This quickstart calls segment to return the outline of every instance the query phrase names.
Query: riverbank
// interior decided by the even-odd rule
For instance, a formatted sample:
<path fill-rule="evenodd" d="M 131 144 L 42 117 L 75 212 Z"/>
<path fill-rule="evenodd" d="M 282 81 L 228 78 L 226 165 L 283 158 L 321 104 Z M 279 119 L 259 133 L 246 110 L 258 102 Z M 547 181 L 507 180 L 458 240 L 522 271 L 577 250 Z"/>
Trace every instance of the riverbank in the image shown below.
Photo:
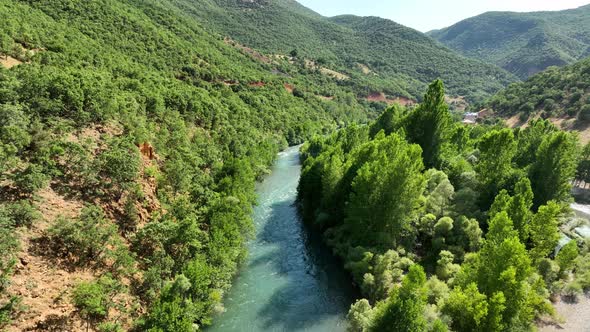
<path fill-rule="evenodd" d="M 349 275 L 343 270 L 340 264 L 322 242 L 321 236 L 309 232 L 300 220 L 295 203 L 301 168 L 299 157 L 299 147 L 292 147 L 280 153 L 269 175 L 257 185 L 258 204 L 254 209 L 255 238 L 248 245 L 249 256 L 224 302 L 225 312 L 214 319 L 214 325 L 206 330 L 210 332 L 223 332 L 238 331 L 242 332 L 277 331 L 345 332 L 347 327 L 346 315 L 355 298 Z"/>

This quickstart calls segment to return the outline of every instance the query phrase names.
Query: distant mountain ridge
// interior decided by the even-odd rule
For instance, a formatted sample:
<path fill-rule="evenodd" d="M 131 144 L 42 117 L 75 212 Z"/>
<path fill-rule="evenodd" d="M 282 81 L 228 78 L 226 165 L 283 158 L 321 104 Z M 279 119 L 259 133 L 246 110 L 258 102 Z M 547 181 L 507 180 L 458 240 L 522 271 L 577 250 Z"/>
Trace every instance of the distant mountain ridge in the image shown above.
<path fill-rule="evenodd" d="M 534 12 L 526 13 L 504 12 L 489 12 L 464 20 L 446 28 L 432 31 L 427 34 L 449 47 L 466 56 L 493 63 L 524 79 L 541 71 L 550 66 L 561 66 L 573 63 L 590 55 L 590 4 L 574 9 L 551 12 Z"/>
<path fill-rule="evenodd" d="M 427 84 L 438 77 L 444 80 L 451 95 L 465 96 L 472 101 L 484 99 L 518 78 L 495 66 L 461 56 L 419 32 L 388 20 L 374 17 L 341 16 L 330 18 L 324 17 L 292 0 L 174 0 L 173 4 L 194 17 L 206 28 L 223 34 L 242 44 L 269 55 L 285 56 L 296 50 L 299 59 L 303 58 L 319 63 L 328 69 L 343 73 L 350 78 L 339 83 L 353 87 L 359 97 L 365 97 L 375 92 L 382 92 L 391 97 L 403 97 L 419 99 Z"/>

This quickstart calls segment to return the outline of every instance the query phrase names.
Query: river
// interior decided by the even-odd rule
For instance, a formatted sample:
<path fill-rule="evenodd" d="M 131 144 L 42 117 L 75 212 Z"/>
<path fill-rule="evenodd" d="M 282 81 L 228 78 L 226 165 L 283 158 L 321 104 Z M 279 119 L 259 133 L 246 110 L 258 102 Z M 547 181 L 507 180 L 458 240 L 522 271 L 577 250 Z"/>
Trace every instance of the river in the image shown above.
<path fill-rule="evenodd" d="M 356 295 L 349 276 L 341 267 L 341 264 L 322 243 L 321 237 L 307 231 L 300 219 L 294 206 L 301 169 L 299 158 L 299 147 L 292 147 L 280 153 L 270 175 L 257 185 L 258 205 L 254 207 L 255 238 L 248 244 L 249 256 L 223 303 L 227 311 L 214 319 L 214 325 L 206 331 L 217 332 L 238 331 L 242 332 L 271 331 L 322 331 L 337 332 L 346 330 L 346 314 Z"/>

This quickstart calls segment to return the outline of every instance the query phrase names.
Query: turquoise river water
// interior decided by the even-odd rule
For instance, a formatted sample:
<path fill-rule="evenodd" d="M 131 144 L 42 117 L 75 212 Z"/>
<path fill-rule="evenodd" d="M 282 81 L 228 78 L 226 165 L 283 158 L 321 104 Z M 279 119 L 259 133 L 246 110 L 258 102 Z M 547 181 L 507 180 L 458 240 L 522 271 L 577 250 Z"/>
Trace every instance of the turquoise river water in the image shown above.
<path fill-rule="evenodd" d="M 269 331 L 316 331 L 337 332 L 346 330 L 346 314 L 356 295 L 350 279 L 328 248 L 323 245 L 320 237 L 308 232 L 299 217 L 295 206 L 296 190 L 301 170 L 298 147 L 292 147 L 280 153 L 270 175 L 257 185 L 258 204 L 254 209 L 255 237 L 249 244 L 249 258 L 242 268 L 224 302 L 225 312 L 215 318 L 213 326 L 206 331 L 213 332 L 226 332 L 233 331 L 246 332 Z"/>

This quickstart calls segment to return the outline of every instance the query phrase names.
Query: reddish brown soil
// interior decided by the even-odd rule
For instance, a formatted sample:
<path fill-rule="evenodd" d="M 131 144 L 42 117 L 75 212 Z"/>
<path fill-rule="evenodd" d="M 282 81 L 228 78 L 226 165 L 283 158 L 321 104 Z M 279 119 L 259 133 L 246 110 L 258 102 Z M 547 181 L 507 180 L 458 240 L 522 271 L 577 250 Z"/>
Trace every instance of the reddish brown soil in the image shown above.
<path fill-rule="evenodd" d="M 22 228 L 17 232 L 21 245 L 17 256 L 18 260 L 8 291 L 22 299 L 22 310 L 8 327 L 6 331 L 86 331 L 86 325 L 71 303 L 71 294 L 73 289 L 79 282 L 92 280 L 103 273 L 101 266 L 85 267 L 71 266 L 52 256 L 47 254 L 48 239 L 46 235 L 47 229 L 61 216 L 72 218 L 78 216 L 85 203 L 77 198 L 65 197 L 48 187 L 37 192 L 38 198 L 35 204 L 42 217 L 34 223 L 30 229 Z M 139 220 L 138 229 L 149 222 L 152 212 L 162 210 L 156 194 L 157 187 L 156 179 L 147 175 L 145 170 L 149 167 L 158 168 L 158 155 L 148 141 L 140 145 L 141 159 L 141 166 L 138 183 L 143 194 L 142 200 L 135 203 Z M 102 135 L 120 135 L 120 128 L 114 124 L 81 129 L 66 139 L 77 142 L 90 140 L 98 151 L 103 144 Z M 127 198 L 124 194 L 119 201 L 102 201 L 98 200 L 92 203 L 101 205 L 109 218 L 114 221 L 122 212 Z M 128 294 L 119 294 L 112 301 L 123 304 L 128 310 L 139 301 Z M 129 314 L 122 314 L 113 310 L 108 317 L 120 317 L 119 321 L 127 329 L 131 324 Z M 129 285 L 130 281 L 125 278 L 121 282 L 125 285 Z M 128 242 L 121 236 L 123 243 Z M 141 275 L 136 276 L 140 279 Z"/>
<path fill-rule="evenodd" d="M 285 90 L 290 93 L 294 93 L 293 92 L 295 88 L 294 86 L 288 83 L 285 83 L 284 86 Z"/>
<path fill-rule="evenodd" d="M 21 250 L 18 254 L 18 261 L 9 291 L 10 293 L 20 296 L 25 309 L 8 327 L 8 331 L 43 331 L 48 329 L 48 322 L 52 320 L 51 327 L 60 324 L 64 331 L 85 331 L 84 323 L 75 312 L 75 308 L 71 304 L 71 290 L 80 281 L 93 279 L 93 273 L 89 271 L 68 271 L 63 267 L 52 262 L 40 252 L 39 244 L 37 240 L 43 237 L 45 231 L 52 222 L 60 215 L 71 217 L 78 215 L 83 205 L 80 201 L 66 199 L 56 193 L 51 188 L 46 188 L 38 193 L 40 197 L 38 208 L 43 216 L 42 220 L 37 221 L 31 229 L 24 229 L 19 232 L 21 243 Z"/>
<path fill-rule="evenodd" d="M 262 87 L 266 86 L 266 83 L 261 81 L 257 81 L 259 82 L 251 82 L 247 85 L 250 87 Z"/>
<path fill-rule="evenodd" d="M 406 106 L 411 105 L 415 103 L 414 101 L 405 97 L 397 97 L 393 99 L 388 98 L 383 92 L 374 92 L 369 95 L 366 99 L 367 101 L 374 102 L 384 102 L 388 104 L 398 103 L 399 104 L 403 106 Z"/>
<path fill-rule="evenodd" d="M 224 40 L 225 43 L 236 48 L 249 55 L 255 59 L 264 63 L 271 63 L 272 61 L 270 58 L 246 46 L 240 44 L 228 37 L 225 37 Z"/>

